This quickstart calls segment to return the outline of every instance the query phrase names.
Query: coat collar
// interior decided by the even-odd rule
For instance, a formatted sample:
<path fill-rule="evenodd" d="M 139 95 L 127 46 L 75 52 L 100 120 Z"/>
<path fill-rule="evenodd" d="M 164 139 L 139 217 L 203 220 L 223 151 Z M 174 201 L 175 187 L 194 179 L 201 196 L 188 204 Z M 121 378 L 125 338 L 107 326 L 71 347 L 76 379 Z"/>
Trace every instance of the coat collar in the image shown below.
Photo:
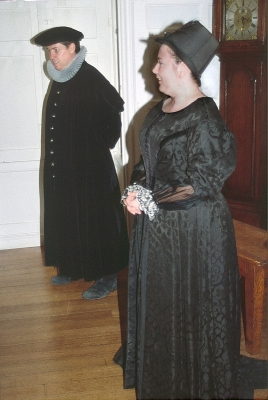
<path fill-rule="evenodd" d="M 62 83 L 68 81 L 74 77 L 81 67 L 81 66 L 85 59 L 87 50 L 84 46 L 82 46 L 80 51 L 79 52 L 68 67 L 61 71 L 56 70 L 50 60 L 47 63 L 47 71 L 49 75 L 54 81 Z"/>

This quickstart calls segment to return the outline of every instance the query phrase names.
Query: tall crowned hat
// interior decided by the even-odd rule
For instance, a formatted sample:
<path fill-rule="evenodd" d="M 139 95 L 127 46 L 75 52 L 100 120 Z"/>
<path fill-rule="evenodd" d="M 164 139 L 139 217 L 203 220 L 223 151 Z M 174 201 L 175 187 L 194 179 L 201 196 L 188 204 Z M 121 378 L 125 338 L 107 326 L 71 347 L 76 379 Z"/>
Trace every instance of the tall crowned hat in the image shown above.
<path fill-rule="evenodd" d="M 44 46 L 48 46 L 56 43 L 67 42 L 74 42 L 81 41 L 84 37 L 83 33 L 72 28 L 64 26 L 59 26 L 61 27 L 54 27 L 42 32 L 33 38 L 34 42 L 38 45 Z"/>
<path fill-rule="evenodd" d="M 168 45 L 174 52 L 189 68 L 199 81 L 202 73 L 206 68 L 216 53 L 219 43 L 215 37 L 198 21 L 190 21 L 172 33 L 165 33 L 164 37 L 160 37 L 155 39 L 158 43 Z"/>

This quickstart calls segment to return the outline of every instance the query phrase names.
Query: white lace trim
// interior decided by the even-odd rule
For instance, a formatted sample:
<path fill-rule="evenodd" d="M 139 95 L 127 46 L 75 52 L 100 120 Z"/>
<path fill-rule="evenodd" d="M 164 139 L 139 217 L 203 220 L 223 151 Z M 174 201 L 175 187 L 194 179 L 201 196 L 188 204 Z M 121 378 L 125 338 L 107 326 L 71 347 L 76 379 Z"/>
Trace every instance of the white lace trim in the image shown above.
<path fill-rule="evenodd" d="M 123 204 L 124 206 L 123 200 L 127 198 L 129 192 L 137 192 L 137 194 L 136 198 L 139 204 L 139 206 L 140 210 L 144 212 L 148 216 L 150 220 L 153 220 L 159 210 L 153 198 L 151 190 L 146 189 L 143 187 L 134 183 L 134 184 L 127 187 L 124 192 L 121 199 L 121 204 Z"/>

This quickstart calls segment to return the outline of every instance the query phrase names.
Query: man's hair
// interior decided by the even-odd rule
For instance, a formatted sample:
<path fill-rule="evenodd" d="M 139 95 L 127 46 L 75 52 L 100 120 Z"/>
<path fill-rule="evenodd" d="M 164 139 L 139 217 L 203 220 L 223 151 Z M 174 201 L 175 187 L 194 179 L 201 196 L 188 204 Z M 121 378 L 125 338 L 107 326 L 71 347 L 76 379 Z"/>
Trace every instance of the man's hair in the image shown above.
<path fill-rule="evenodd" d="M 80 41 L 73 42 L 65 41 L 67 42 L 61 42 L 61 44 L 62 44 L 68 48 L 72 42 L 73 44 L 74 42 L 75 46 L 75 52 L 76 54 L 79 53 L 81 47 L 80 46 Z"/>

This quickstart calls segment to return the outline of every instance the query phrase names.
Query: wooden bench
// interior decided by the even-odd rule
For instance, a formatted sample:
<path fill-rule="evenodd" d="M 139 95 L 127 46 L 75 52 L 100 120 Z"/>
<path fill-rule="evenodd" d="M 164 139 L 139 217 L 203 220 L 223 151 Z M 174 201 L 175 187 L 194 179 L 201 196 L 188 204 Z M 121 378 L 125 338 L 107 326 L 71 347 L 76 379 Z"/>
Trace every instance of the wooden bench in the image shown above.
<path fill-rule="evenodd" d="M 260 353 L 260 347 L 262 328 L 264 304 L 267 280 L 267 231 L 238 221 L 234 220 L 234 225 L 236 240 L 240 275 L 245 279 L 241 283 L 241 292 L 243 324 L 244 325 L 246 348 L 247 352 L 253 355 Z"/>

